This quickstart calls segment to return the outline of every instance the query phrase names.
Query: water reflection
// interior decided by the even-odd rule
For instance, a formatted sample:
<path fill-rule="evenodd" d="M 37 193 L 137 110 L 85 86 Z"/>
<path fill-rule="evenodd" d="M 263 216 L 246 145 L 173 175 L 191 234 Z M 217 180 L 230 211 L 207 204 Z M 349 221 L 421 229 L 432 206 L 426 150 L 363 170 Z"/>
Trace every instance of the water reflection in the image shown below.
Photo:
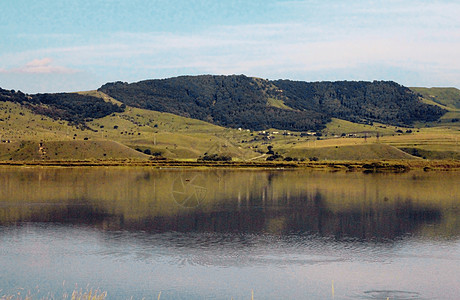
<path fill-rule="evenodd" d="M 421 234 L 457 238 L 460 233 L 458 186 L 459 174 L 419 173 L 397 174 L 319 173 L 296 171 L 191 171 L 138 169 L 82 168 L 72 169 L 32 168 L 7 168 L 0 171 L 0 225 L 25 222 L 45 222 L 85 224 L 105 230 L 125 230 L 157 233 L 172 232 L 189 232 L 267 234 L 283 236 L 308 234 L 344 240 L 349 238 L 366 241 L 376 240 L 389 241 L 408 234 Z"/>
<path fill-rule="evenodd" d="M 335 299 L 454 299 L 458 293 L 458 275 L 460 224 L 459 173 L 364 174 L 358 173 L 314 173 L 302 171 L 207 171 L 154 170 L 145 168 L 0 168 L 0 288 L 5 294 L 16 295 L 19 289 L 49 291 L 56 293 L 72 291 L 74 285 L 99 287 L 108 291 L 110 299 L 150 299 L 161 291 L 163 299 L 246 299 L 255 291 L 256 299 L 331 299 L 331 280 L 336 282 Z M 64 279 L 70 285 L 63 288 Z"/>

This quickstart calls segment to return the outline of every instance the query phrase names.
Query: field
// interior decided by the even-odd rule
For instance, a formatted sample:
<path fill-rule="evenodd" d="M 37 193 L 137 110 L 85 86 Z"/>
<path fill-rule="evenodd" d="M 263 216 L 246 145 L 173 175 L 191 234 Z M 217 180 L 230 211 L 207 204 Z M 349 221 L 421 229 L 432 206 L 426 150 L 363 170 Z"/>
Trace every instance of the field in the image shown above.
<path fill-rule="evenodd" d="M 279 156 L 278 161 L 287 158 L 301 161 L 316 160 L 394 160 L 441 159 L 460 160 L 459 142 L 460 134 L 460 122 L 455 120 L 460 114 L 459 103 L 460 91 L 456 89 L 425 89 L 413 88 L 423 96 L 423 101 L 442 106 L 449 111 L 436 123 L 416 124 L 412 127 L 397 127 L 379 123 L 367 124 L 359 124 L 334 118 L 322 132 L 297 132 L 268 129 L 264 131 L 251 131 L 243 128 L 233 129 L 218 126 L 202 121 L 165 113 L 130 107 L 122 113 L 115 113 L 106 117 L 88 122 L 86 128 L 71 126 L 65 121 L 56 120 L 32 113 L 27 107 L 12 102 L 0 102 L 0 160 L 7 161 L 46 160 L 98 160 L 123 159 L 145 160 L 161 157 L 178 160 L 193 161 L 207 153 L 231 156 L 234 161 L 262 161 L 267 159 L 269 147 Z M 91 91 L 82 93 L 100 97 L 107 101 L 117 103 L 117 101 L 100 92 Z M 272 98 L 267 105 L 283 108 L 284 102 Z"/>
<path fill-rule="evenodd" d="M 0 160 L 28 161 L 29 160 L 82 160 L 90 158 L 93 159 L 122 159 L 126 158 L 137 159 L 148 159 L 149 156 L 128 147 L 117 142 L 111 141 L 75 141 L 48 141 L 44 142 L 26 141 L 0 144 Z"/>

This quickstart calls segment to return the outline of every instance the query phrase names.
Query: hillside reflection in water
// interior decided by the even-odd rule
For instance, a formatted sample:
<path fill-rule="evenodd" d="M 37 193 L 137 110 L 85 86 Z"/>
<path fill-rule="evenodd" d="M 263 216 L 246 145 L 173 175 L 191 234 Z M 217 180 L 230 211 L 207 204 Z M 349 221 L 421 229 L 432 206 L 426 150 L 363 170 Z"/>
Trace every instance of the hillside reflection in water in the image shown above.
<path fill-rule="evenodd" d="M 26 247 L 27 239 L 40 238 L 64 251 L 71 249 L 75 256 L 47 249 L 71 265 L 81 253 L 90 256 L 96 266 L 101 266 L 110 271 L 99 277 L 88 276 L 97 284 L 103 285 L 120 297 L 133 296 L 146 297 L 145 290 L 169 290 L 172 298 L 193 298 L 233 296 L 248 290 L 245 276 L 262 276 L 266 271 L 288 276 L 292 267 L 307 277 L 315 276 L 319 280 L 341 280 L 349 285 L 342 292 L 352 298 L 365 298 L 376 294 L 376 290 L 363 288 L 362 283 L 350 281 L 344 273 L 356 263 L 363 273 L 356 278 L 367 276 L 369 264 L 384 263 L 396 269 L 400 267 L 395 261 L 405 255 L 413 257 L 412 249 L 422 255 L 443 255 L 458 265 L 460 258 L 458 247 L 460 224 L 459 173 L 432 173 L 378 174 L 311 172 L 303 171 L 193 171 L 110 168 L 5 168 L 0 171 L 0 238 L 3 257 L 0 262 L 7 271 L 0 283 L 6 291 L 28 284 L 24 278 L 34 282 L 32 275 L 14 279 L 20 271 L 8 269 L 7 259 L 30 259 L 32 254 L 27 251 L 18 256 L 10 249 Z M 263 287 L 269 299 L 274 295 L 301 295 L 308 289 L 312 299 L 320 299 L 329 293 L 327 287 L 316 292 L 313 281 L 303 286 L 272 283 L 278 292 L 270 294 L 271 285 Z M 238 288 L 217 285 L 211 289 L 204 284 L 195 286 L 179 272 L 197 272 L 207 278 L 202 272 L 220 275 L 220 268 L 232 268 L 231 272 L 222 277 Z M 114 277 L 106 263 L 115 264 L 121 263 L 131 270 L 126 273 L 134 279 L 143 271 L 149 280 L 137 279 L 140 286 L 134 287 L 130 278 L 124 286 Z M 162 272 L 178 277 L 182 283 L 168 284 L 144 269 L 152 264 Z M 82 278 L 59 269 L 59 274 L 71 281 L 81 282 Z M 426 297 L 428 285 L 420 290 L 408 290 L 419 298 Z M 447 268 L 444 275 L 448 284 L 454 271 Z M 410 289 L 418 284 L 406 278 L 405 286 Z M 265 285 L 255 279 L 252 289 Z M 438 252 L 437 243 L 441 243 L 445 252 Z M 308 271 L 305 266 L 324 267 Z M 40 270 L 33 270 L 30 274 L 40 275 Z M 376 286 L 385 286 L 386 281 L 382 280 Z M 21 271 L 21 262 L 15 266 Z M 197 271 L 199 266 L 207 269 Z M 382 273 L 383 278 L 391 275 Z"/>

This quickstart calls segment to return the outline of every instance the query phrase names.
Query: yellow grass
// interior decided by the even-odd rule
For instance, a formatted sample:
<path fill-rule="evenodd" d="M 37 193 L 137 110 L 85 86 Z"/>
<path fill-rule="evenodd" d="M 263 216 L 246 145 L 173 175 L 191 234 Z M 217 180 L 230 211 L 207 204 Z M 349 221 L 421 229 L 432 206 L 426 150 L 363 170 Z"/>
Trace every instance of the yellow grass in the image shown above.
<path fill-rule="evenodd" d="M 320 140 L 313 136 L 300 136 L 299 132 L 289 131 L 290 135 L 283 135 L 284 130 L 266 129 L 270 134 L 270 139 L 266 139 L 257 132 L 220 127 L 203 121 L 182 117 L 170 114 L 129 107 L 122 113 L 117 113 L 87 123 L 91 130 L 78 129 L 64 121 L 59 121 L 33 114 L 30 110 L 18 104 L 3 101 L 0 105 L 0 139 L 11 143 L 0 143 L 0 160 L 17 160 L 38 159 L 35 146 L 17 151 L 21 142 L 28 141 L 37 144 L 44 141 L 50 149 L 48 159 L 99 159 L 120 158 L 123 154 L 127 158 L 139 157 L 140 153 L 121 149 L 123 145 L 133 149 L 138 148 L 143 151 L 148 149 L 152 152 L 159 152 L 167 158 L 176 159 L 195 160 L 206 152 L 229 155 L 238 161 L 253 160 L 265 160 L 268 145 L 272 145 L 275 151 L 284 155 L 307 158 L 313 156 L 328 159 L 404 159 L 404 155 L 389 146 L 411 152 L 416 150 L 428 159 L 460 159 L 458 143 L 460 136 L 459 127 L 449 121 L 457 113 L 452 108 L 444 122 L 429 125 L 436 127 L 404 128 L 375 123 L 371 125 L 358 124 L 334 118 L 326 127 Z M 48 142 L 65 143 L 70 141 L 88 143 L 93 142 L 96 149 L 83 151 L 71 151 L 85 148 L 84 144 L 80 147 L 56 147 Z M 101 92 L 89 91 L 83 93 L 103 98 L 106 101 L 119 103 Z M 112 151 L 100 146 L 110 142 Z M 339 137 L 344 133 L 358 136 L 356 137 Z M 365 146 L 371 144 L 379 144 L 387 146 Z M 412 130 L 412 134 L 406 134 L 406 130 Z M 329 155 L 320 155 L 328 151 Z M 371 156 L 370 151 L 378 156 Z M 27 149 L 33 152 L 27 154 Z M 397 133 L 401 129 L 403 134 Z"/>
<path fill-rule="evenodd" d="M 268 106 L 270 106 L 287 110 L 295 110 L 285 104 L 283 100 L 272 98 L 268 98 Z"/>
<path fill-rule="evenodd" d="M 416 158 L 392 146 L 381 144 L 358 144 L 356 145 L 324 146 L 316 147 L 302 147 L 302 145 L 287 149 L 284 152 L 282 148 L 279 150 L 286 156 L 298 158 L 311 158 L 315 157 L 321 160 L 352 160 L 357 161 L 383 159 L 397 159 L 401 160 L 414 159 Z"/>
<path fill-rule="evenodd" d="M 107 298 L 107 292 L 100 291 L 99 289 L 94 289 L 96 290 L 91 289 L 84 291 L 81 289 L 79 290 L 74 290 L 71 295 L 64 293 L 61 299 L 66 300 L 64 299 L 79 300 L 103 300 Z M 23 295 L 20 290 L 16 295 L 0 295 L 0 300 L 30 300 L 37 299 L 35 295 L 30 291 Z M 50 293 L 47 296 L 39 298 L 43 300 L 59 299 Z"/>
<path fill-rule="evenodd" d="M 97 159 L 102 159 L 106 160 L 113 159 L 125 159 L 127 158 L 148 160 L 149 156 L 128 147 L 117 142 L 104 140 L 87 141 L 75 140 L 65 140 L 63 141 L 46 141 L 42 142 L 32 141 L 25 141 L 9 143 L 0 143 L 0 160 L 9 161 L 21 161 L 34 160 L 38 161 L 45 160 L 74 160 Z"/>
<path fill-rule="evenodd" d="M 380 136 L 385 135 L 390 135 L 394 134 L 396 130 L 401 130 L 405 131 L 410 128 L 394 126 L 378 123 L 374 123 L 373 125 L 359 124 L 348 121 L 335 118 L 332 118 L 331 122 L 327 124 L 327 128 L 323 131 L 329 135 L 339 135 L 339 137 L 342 133 L 349 134 L 358 134 L 361 136 L 367 135 L 368 136 L 376 136 L 378 132 Z"/>

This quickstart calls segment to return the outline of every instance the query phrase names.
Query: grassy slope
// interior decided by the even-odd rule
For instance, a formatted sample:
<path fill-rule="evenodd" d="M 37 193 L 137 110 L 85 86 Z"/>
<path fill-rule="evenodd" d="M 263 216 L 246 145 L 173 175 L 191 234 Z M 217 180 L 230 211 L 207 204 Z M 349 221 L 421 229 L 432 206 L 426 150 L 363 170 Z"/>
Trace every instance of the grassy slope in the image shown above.
<path fill-rule="evenodd" d="M 422 95 L 424 99 L 430 100 L 440 105 L 440 106 L 444 106 L 448 107 L 452 109 L 456 109 L 460 110 L 460 90 L 455 88 L 431 88 L 415 87 L 410 88 L 416 92 Z"/>
<path fill-rule="evenodd" d="M 451 158 L 460 159 L 460 150 L 459 146 L 460 134 L 460 103 L 460 90 L 455 88 L 410 88 L 422 95 L 422 101 L 430 104 L 437 105 L 448 110 L 448 111 L 437 123 L 423 124 L 420 125 L 427 128 L 420 129 L 424 134 L 417 139 L 413 139 L 408 141 L 396 141 L 399 148 L 408 147 L 408 151 L 418 151 L 420 156 L 429 158 L 438 159 Z"/>
<path fill-rule="evenodd" d="M 432 159 L 460 159 L 460 149 L 459 145 L 460 137 L 460 132 L 457 126 L 445 126 L 439 125 L 435 127 L 412 128 L 412 133 L 398 133 L 394 127 L 387 127 L 392 130 L 383 134 L 382 133 L 378 139 L 375 133 L 369 134 L 367 140 L 363 138 L 346 138 L 322 141 L 317 141 L 322 145 L 326 145 L 330 146 L 337 145 L 358 145 L 368 143 L 378 143 L 396 147 L 412 154 L 417 154 L 416 148 L 419 152 L 417 156 Z M 406 129 L 401 129 L 405 132 Z M 355 131 L 359 134 L 359 131 Z"/>
<path fill-rule="evenodd" d="M 417 128 L 401 128 L 382 124 L 364 125 L 336 119 L 329 123 L 320 140 L 315 137 L 301 137 L 299 132 L 293 132 L 289 135 L 283 135 L 281 130 L 269 129 L 272 139 L 267 140 L 256 132 L 251 132 L 225 128 L 194 119 L 185 118 L 170 114 L 128 107 L 124 113 L 118 113 L 87 123 L 93 130 L 81 130 L 71 126 L 64 122 L 36 115 L 20 105 L 7 102 L 0 102 L 0 140 L 12 140 L 11 144 L 0 143 L 0 159 L 42 159 L 44 155 L 38 155 L 38 142 L 43 141 L 48 149 L 48 159 L 93 158 L 109 158 L 126 157 L 143 159 L 147 157 L 124 146 L 161 153 L 168 158 L 195 159 L 206 152 L 213 153 L 229 154 L 237 160 L 246 160 L 257 157 L 262 160 L 267 156 L 261 155 L 267 152 L 267 146 L 272 145 L 276 151 L 287 156 L 302 158 L 315 157 L 329 159 L 397 159 L 414 158 L 401 152 L 397 148 L 416 154 L 429 158 L 460 158 L 458 143 L 460 136 L 459 126 L 444 117 L 442 123 L 428 124 L 418 124 Z M 91 91 L 83 93 L 101 97 L 107 101 L 118 102 L 100 92 Z M 35 141 L 22 150 L 17 151 L 22 140 Z M 449 105 L 449 114 L 458 114 L 457 109 L 450 107 L 457 105 L 447 101 L 445 106 Z M 395 132 L 400 129 L 404 132 L 409 129 L 413 131 L 410 135 Z M 343 134 L 356 134 L 357 137 L 339 138 Z M 99 150 L 85 150 L 89 145 Z M 55 142 L 68 142 L 65 146 Z M 112 140 L 117 143 L 107 143 Z M 28 150 L 33 154 L 27 155 Z"/>
<path fill-rule="evenodd" d="M 445 108 L 449 111 L 437 122 L 426 124 L 415 124 L 414 128 L 402 128 L 378 124 L 369 125 L 357 124 L 342 120 L 334 119 L 329 123 L 324 131 L 330 135 L 336 135 L 341 133 L 371 136 L 372 137 L 367 139 L 367 143 L 383 143 L 403 150 L 421 157 L 432 159 L 460 159 L 460 149 L 459 145 L 460 135 L 460 122 L 452 122 L 452 119 L 460 118 L 460 90 L 453 88 L 410 88 L 422 95 L 422 101 Z M 321 141 L 321 144 L 326 144 L 331 146 L 335 145 L 353 144 L 358 145 L 364 143 L 364 139 L 353 139 Z M 406 130 L 411 130 L 412 134 L 406 134 Z M 380 137 L 378 141 L 376 137 L 377 131 Z M 403 134 L 397 132 L 397 130 L 403 131 Z M 361 151 L 357 147 L 356 151 Z"/>
<path fill-rule="evenodd" d="M 258 155 L 249 149 L 245 149 L 239 145 L 240 139 L 249 134 L 237 130 L 225 128 L 195 119 L 186 118 L 171 114 L 130 107 L 128 107 L 125 112 L 99 119 L 88 124 L 92 127 L 99 130 L 101 138 L 118 141 L 133 148 L 144 150 L 149 149 L 153 152 L 160 152 L 165 156 L 171 158 L 177 158 L 194 159 L 207 152 L 212 153 L 227 154 L 237 159 L 247 159 Z M 119 104 L 119 102 L 101 92 L 92 91 L 84 93 L 101 97 L 105 100 Z"/>
<path fill-rule="evenodd" d="M 206 152 L 210 152 L 230 155 L 236 159 L 247 159 L 260 155 L 242 147 L 237 144 L 250 133 L 217 126 L 201 121 L 169 114 L 128 107 L 124 113 L 118 113 L 87 123 L 92 130 L 81 130 L 69 125 L 64 121 L 58 121 L 42 116 L 35 115 L 28 109 L 16 103 L 0 102 L 0 140 L 11 141 L 12 143 L 0 143 L 0 159 L 20 159 L 18 158 L 29 159 L 27 155 L 23 156 L 13 155 L 9 152 L 15 144 L 19 147 L 21 141 L 34 141 L 34 146 L 28 150 L 37 153 L 38 141 L 48 142 L 52 141 L 67 142 L 72 142 L 69 147 L 70 154 L 63 156 L 63 151 L 57 151 L 62 154 L 58 156 L 53 155 L 48 159 L 67 159 L 67 157 L 82 157 L 76 152 L 70 151 L 78 143 L 83 143 L 81 149 L 90 141 L 104 142 L 115 141 L 112 147 L 126 145 L 134 149 L 138 148 L 142 150 L 149 149 L 153 152 L 157 151 L 170 158 L 176 158 L 195 159 Z M 123 153 L 129 157 L 138 157 L 136 152 L 124 152 L 120 149 L 111 151 L 103 156 L 107 149 L 99 145 L 102 151 L 86 152 L 87 157 L 101 158 L 120 157 L 114 153 Z M 99 92 L 86 92 L 84 93 L 103 97 L 107 101 L 117 101 Z M 30 159 L 35 159 L 34 154 L 30 154 Z M 57 153 L 53 151 L 47 153 Z M 111 157 L 109 153 L 113 153 Z"/>
<path fill-rule="evenodd" d="M 379 133 L 379 136 L 387 135 L 391 135 L 395 134 L 397 130 L 405 131 L 412 128 L 401 127 L 397 127 L 384 124 L 376 123 L 372 125 L 363 124 L 359 124 L 340 119 L 332 118 L 332 122 L 328 123 L 326 129 L 322 132 L 331 135 L 339 135 L 339 137 L 342 133 L 349 134 L 356 134 L 362 136 L 366 135 L 369 136 L 375 136 Z"/>
<path fill-rule="evenodd" d="M 26 161 L 31 160 L 81 160 L 104 159 L 123 159 L 127 158 L 134 159 L 147 159 L 150 157 L 146 155 L 114 141 L 85 141 L 73 140 L 71 141 L 48 141 L 44 142 L 30 141 L 25 141 L 0 144 L 0 160 Z"/>
<path fill-rule="evenodd" d="M 81 130 L 71 126 L 68 126 L 68 122 L 64 121 L 57 121 L 47 117 L 35 114 L 28 109 L 16 103 L 6 102 L 0 102 L 0 140 L 7 140 L 15 141 L 22 140 L 37 140 L 58 139 L 71 140 L 74 134 L 80 134 Z"/>
<path fill-rule="evenodd" d="M 268 100 L 268 106 L 270 106 L 283 109 L 290 110 L 295 110 L 285 104 L 283 100 L 279 99 L 277 99 L 269 97 Z"/>
<path fill-rule="evenodd" d="M 118 141 L 133 148 L 138 148 L 142 150 L 149 149 L 153 152 L 160 152 L 165 156 L 172 158 L 196 158 L 206 152 L 211 152 L 223 154 L 228 154 L 237 159 L 245 159 L 256 156 L 251 150 L 244 149 L 237 144 L 239 140 L 232 137 L 235 135 L 242 135 L 243 133 L 233 129 L 228 129 L 210 124 L 202 121 L 181 117 L 171 114 L 145 110 L 136 108 L 128 107 L 125 112 L 102 118 L 89 123 L 90 127 L 99 129 L 101 138 Z"/>
<path fill-rule="evenodd" d="M 460 119 L 460 90 L 455 88 L 410 88 L 423 96 L 421 100 L 428 104 L 437 105 L 449 111 L 442 118 L 437 124 L 429 124 L 433 126 L 454 127 L 460 130 L 460 121 L 454 122 L 451 120 Z"/>
<path fill-rule="evenodd" d="M 6 102 L 0 102 L 0 117 L 1 121 L 0 130 L 0 139 L 6 142 L 0 142 L 0 160 L 7 160 L 75 159 L 77 159 L 141 158 L 148 159 L 148 156 L 140 153 L 117 142 L 100 139 L 98 133 L 86 130 L 84 131 L 68 125 L 67 121 L 58 121 L 47 117 L 34 114 L 28 109 L 16 103 Z M 39 142 L 43 143 L 43 151 L 39 151 Z"/>
<path fill-rule="evenodd" d="M 375 160 L 384 158 L 389 159 L 405 160 L 406 159 L 414 159 L 416 158 L 392 146 L 384 144 L 361 144 L 357 145 L 334 146 L 324 147 L 305 147 L 302 145 L 298 145 L 287 150 L 280 150 L 285 153 L 286 156 L 295 157 L 305 157 L 310 158 L 315 157 L 322 160 Z"/>
<path fill-rule="evenodd" d="M 259 78 L 254 77 L 253 79 L 255 84 L 260 88 L 266 97 L 267 99 L 267 106 L 269 106 L 293 111 L 294 109 L 286 105 L 282 99 L 273 98 L 268 95 L 269 90 L 278 90 L 278 88 L 265 79 Z"/>

